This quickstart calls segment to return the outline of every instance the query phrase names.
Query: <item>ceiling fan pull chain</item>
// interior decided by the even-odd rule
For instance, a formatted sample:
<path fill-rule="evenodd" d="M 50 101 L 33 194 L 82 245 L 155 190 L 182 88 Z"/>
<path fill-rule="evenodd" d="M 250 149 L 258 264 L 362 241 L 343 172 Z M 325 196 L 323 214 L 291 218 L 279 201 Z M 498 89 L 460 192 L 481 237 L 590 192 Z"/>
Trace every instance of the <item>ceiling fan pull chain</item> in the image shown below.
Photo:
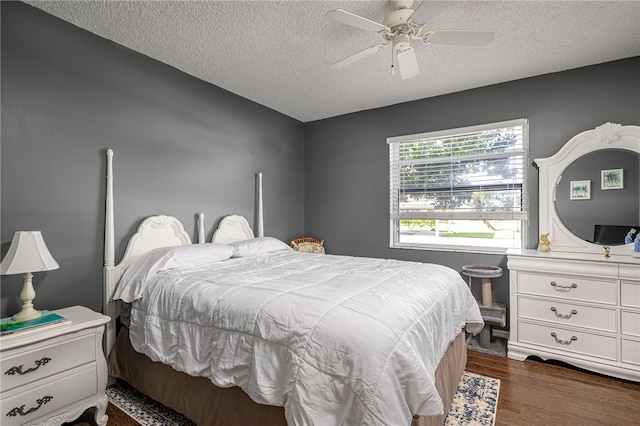
<path fill-rule="evenodd" d="M 395 73 L 394 56 L 394 50 L 395 50 L 392 45 L 391 52 L 391 72 L 395 77 Z"/>

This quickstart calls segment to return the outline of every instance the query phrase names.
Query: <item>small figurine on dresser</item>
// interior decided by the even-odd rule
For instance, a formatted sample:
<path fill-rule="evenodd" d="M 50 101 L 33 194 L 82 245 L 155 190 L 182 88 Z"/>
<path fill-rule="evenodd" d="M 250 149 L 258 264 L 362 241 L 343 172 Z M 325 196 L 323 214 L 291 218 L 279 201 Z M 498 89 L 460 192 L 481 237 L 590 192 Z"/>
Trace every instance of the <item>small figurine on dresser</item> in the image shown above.
<path fill-rule="evenodd" d="M 541 234 L 540 239 L 537 250 L 540 252 L 550 252 L 551 248 L 550 247 L 551 243 L 548 238 L 548 233 L 544 234 Z"/>

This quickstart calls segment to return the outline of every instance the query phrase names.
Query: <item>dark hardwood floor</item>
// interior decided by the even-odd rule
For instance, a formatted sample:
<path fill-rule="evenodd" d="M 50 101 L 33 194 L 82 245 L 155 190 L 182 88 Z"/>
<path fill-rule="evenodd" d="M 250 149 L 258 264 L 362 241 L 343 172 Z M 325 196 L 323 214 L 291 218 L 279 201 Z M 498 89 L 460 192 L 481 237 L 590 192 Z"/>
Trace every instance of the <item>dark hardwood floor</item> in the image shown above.
<path fill-rule="evenodd" d="M 615 425 L 640 425 L 640 384 L 608 377 L 576 369 L 562 364 L 530 359 L 522 362 L 468 350 L 467 371 L 501 379 L 496 425 L 556 425 L 560 426 Z"/>
<path fill-rule="evenodd" d="M 547 426 L 630 425 L 640 425 L 640 384 L 608 377 L 549 362 L 529 359 L 522 362 L 468 350 L 467 371 L 501 379 L 496 426 L 541 425 Z M 129 419 L 115 407 L 110 406 L 108 412 L 110 416 L 108 426 L 137 425 L 135 421 Z M 94 426 L 90 413 L 67 426 Z"/>

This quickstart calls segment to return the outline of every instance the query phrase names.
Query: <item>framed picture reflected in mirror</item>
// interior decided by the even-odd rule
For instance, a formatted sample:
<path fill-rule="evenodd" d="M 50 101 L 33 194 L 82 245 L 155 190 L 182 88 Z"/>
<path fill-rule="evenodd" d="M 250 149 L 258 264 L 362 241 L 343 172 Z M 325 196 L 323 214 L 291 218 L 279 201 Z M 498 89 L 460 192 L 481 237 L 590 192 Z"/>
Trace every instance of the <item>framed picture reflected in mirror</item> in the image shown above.
<path fill-rule="evenodd" d="M 591 199 L 591 180 L 580 180 L 578 181 L 570 181 L 570 200 L 587 200 Z"/>
<path fill-rule="evenodd" d="M 624 189 L 623 174 L 624 169 L 610 169 L 608 170 L 601 170 L 601 190 L 618 189 Z"/>

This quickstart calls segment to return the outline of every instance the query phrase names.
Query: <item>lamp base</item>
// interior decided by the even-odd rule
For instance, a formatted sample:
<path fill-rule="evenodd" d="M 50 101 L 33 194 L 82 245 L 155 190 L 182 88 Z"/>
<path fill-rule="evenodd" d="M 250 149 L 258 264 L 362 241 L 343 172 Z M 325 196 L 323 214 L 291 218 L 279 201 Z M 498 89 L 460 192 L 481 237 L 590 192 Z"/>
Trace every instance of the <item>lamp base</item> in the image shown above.
<path fill-rule="evenodd" d="M 24 321 L 33 319 L 38 318 L 42 315 L 41 311 L 35 310 L 32 306 L 30 307 L 23 307 L 23 309 L 18 313 L 16 314 L 11 318 L 15 321 Z"/>
<path fill-rule="evenodd" d="M 37 318 L 41 316 L 41 312 L 33 308 L 33 304 L 32 302 L 36 295 L 32 283 L 32 275 L 29 271 L 23 275 L 24 279 L 23 288 L 20 295 L 20 299 L 22 300 L 22 310 L 11 318 L 15 321 L 24 321 Z"/>

